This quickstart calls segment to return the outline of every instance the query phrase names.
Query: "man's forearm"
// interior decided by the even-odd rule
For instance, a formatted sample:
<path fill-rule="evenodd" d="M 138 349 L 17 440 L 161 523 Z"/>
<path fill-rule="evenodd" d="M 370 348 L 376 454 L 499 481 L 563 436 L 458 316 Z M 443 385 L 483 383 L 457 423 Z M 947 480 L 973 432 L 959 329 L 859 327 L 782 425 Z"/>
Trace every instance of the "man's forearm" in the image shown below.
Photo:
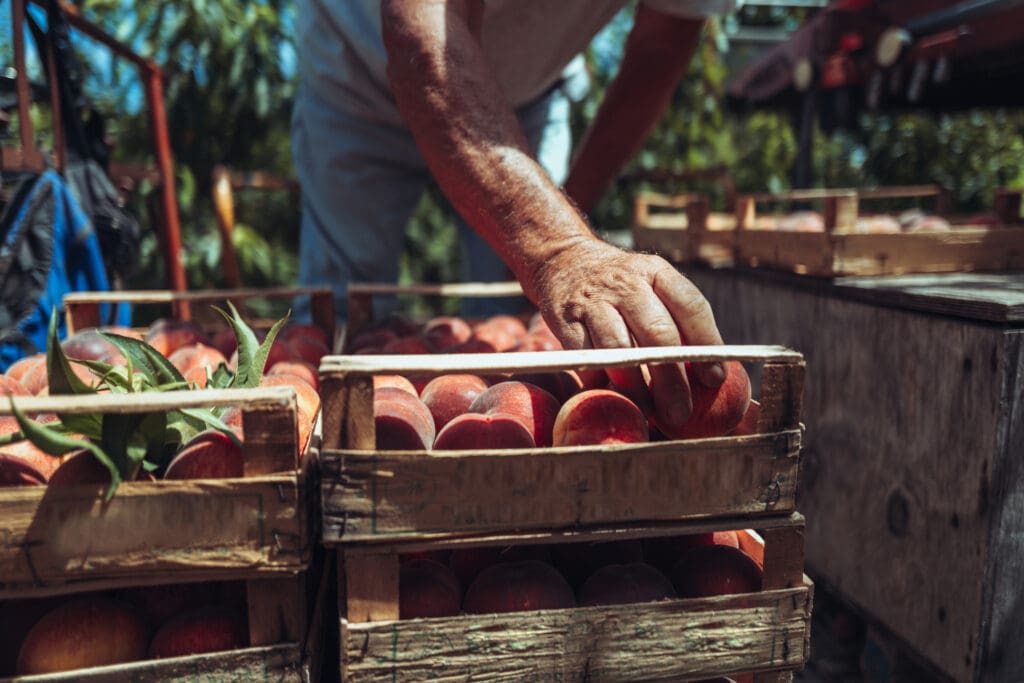
<path fill-rule="evenodd" d="M 383 4 L 384 41 L 389 53 L 388 76 L 399 107 L 432 173 L 455 208 L 497 251 L 530 294 L 534 268 L 592 234 L 579 214 L 532 157 L 518 121 L 488 67 L 478 39 L 473 30 L 473 2 L 436 0 L 386 0 Z"/>
<path fill-rule="evenodd" d="M 642 6 L 638 10 L 635 25 L 629 36 L 618 73 L 608 88 L 599 110 L 586 135 L 574 160 L 565 187 L 567 193 L 584 212 L 589 212 L 607 187 L 641 146 L 668 106 L 673 92 L 687 69 L 700 38 L 704 20 L 674 18 L 659 14 Z"/>

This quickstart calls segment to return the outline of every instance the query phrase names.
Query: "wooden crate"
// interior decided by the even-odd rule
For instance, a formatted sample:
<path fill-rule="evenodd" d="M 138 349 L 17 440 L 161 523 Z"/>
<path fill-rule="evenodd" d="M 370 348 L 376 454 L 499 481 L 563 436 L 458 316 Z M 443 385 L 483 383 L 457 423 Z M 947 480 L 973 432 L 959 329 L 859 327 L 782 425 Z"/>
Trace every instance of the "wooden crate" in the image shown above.
<path fill-rule="evenodd" d="M 154 659 L 74 670 L 58 673 L 16 677 L 0 677 L 0 683 L 28 682 L 53 683 L 73 682 L 106 683 L 133 681 L 148 683 L 207 681 L 293 681 L 297 683 L 315 683 L 322 680 L 325 626 L 334 620 L 331 584 L 333 575 L 320 560 L 310 570 L 291 577 L 251 580 L 246 583 L 245 590 L 250 646 L 243 649 L 163 659 Z"/>
<path fill-rule="evenodd" d="M 165 307 L 168 315 L 181 316 L 186 315 L 199 317 L 198 322 L 213 320 L 222 327 L 224 322 L 209 309 L 209 305 L 224 306 L 225 301 L 232 301 L 240 311 L 245 311 L 246 303 L 256 299 L 290 301 L 297 297 L 309 297 L 312 323 L 326 332 L 329 340 L 336 340 L 336 330 L 333 299 L 333 292 L 328 288 L 302 288 L 280 287 L 213 290 L 205 290 L 190 292 L 175 292 L 167 290 L 150 290 L 68 293 L 63 299 L 69 336 L 76 330 L 101 326 L 101 306 L 105 304 L 127 303 L 133 305 L 153 304 Z M 249 322 L 257 327 L 274 321 L 256 321 Z M 203 304 L 207 306 L 193 308 L 193 304 Z"/>
<path fill-rule="evenodd" d="M 932 196 L 941 204 L 942 190 L 934 185 L 864 190 L 802 190 L 770 195 L 756 195 L 739 198 L 737 209 L 736 262 L 745 266 L 782 269 L 801 274 L 824 276 L 984 271 L 1000 271 L 1024 268 L 1024 227 L 1019 225 L 1020 192 L 1003 191 L 997 199 L 997 207 L 1007 225 L 995 227 L 952 221 L 952 229 L 947 232 L 857 233 L 855 229 L 860 202 L 867 199 L 894 199 Z M 824 232 L 751 229 L 757 222 L 756 205 L 771 201 L 823 201 Z"/>
<path fill-rule="evenodd" d="M 293 577 L 308 568 L 315 538 L 311 510 L 315 505 L 316 456 L 310 451 L 299 461 L 295 391 L 288 386 L 251 389 L 17 398 L 17 405 L 27 413 L 142 413 L 189 407 L 240 406 L 243 411 L 245 478 L 122 483 L 109 503 L 102 502 L 106 485 L 81 485 L 62 488 L 35 486 L 0 488 L 0 598 L 31 597 L 126 586 L 237 578 Z M 10 404 L 0 401 L 0 414 L 10 413 Z"/>
<path fill-rule="evenodd" d="M 1024 666 L 1024 621 L 1020 616 L 1024 567 L 1024 508 L 1021 504 L 1024 476 L 1024 274 L 957 274 L 823 280 L 778 272 L 696 270 L 689 274 L 711 303 L 724 337 L 741 342 L 770 337 L 805 353 L 809 364 L 804 405 L 808 425 L 802 464 L 799 507 L 807 516 L 807 565 L 816 582 L 835 591 L 955 681 L 1018 681 Z"/>
<path fill-rule="evenodd" d="M 763 519 L 763 545 L 756 534 L 740 532 L 742 548 L 764 562 L 763 589 L 757 593 L 694 599 L 677 599 L 650 603 L 424 619 L 399 620 L 398 601 L 399 553 L 473 546 L 619 540 L 743 528 L 750 520 L 732 519 L 650 526 L 636 525 L 601 531 L 540 531 L 439 541 L 412 541 L 383 544 L 346 544 L 339 553 L 339 596 L 342 680 L 347 683 L 485 680 L 490 681 L 573 681 L 599 683 L 693 680 L 751 671 L 758 683 L 790 681 L 792 671 L 801 668 L 808 658 L 813 584 L 803 574 L 803 519 L 796 513 Z"/>
<path fill-rule="evenodd" d="M 532 528 L 560 528 L 733 515 L 777 515 L 794 511 L 801 439 L 800 409 L 804 366 L 801 355 L 780 347 L 691 347 L 420 356 L 327 356 L 320 367 L 323 402 L 322 498 L 324 543 L 328 545 L 352 541 L 381 542 Z M 754 435 L 623 445 L 480 451 L 376 451 L 373 411 L 373 374 L 541 372 L 635 366 L 642 363 L 724 360 L 750 360 L 762 365 L 759 424 Z"/>
<path fill-rule="evenodd" d="M 644 191 L 637 194 L 634 198 L 632 230 L 635 250 L 656 253 L 675 263 L 701 263 L 714 267 L 733 265 L 734 257 L 736 217 L 734 213 L 710 212 L 708 197 L 699 194 L 679 195 L 668 195 Z"/>

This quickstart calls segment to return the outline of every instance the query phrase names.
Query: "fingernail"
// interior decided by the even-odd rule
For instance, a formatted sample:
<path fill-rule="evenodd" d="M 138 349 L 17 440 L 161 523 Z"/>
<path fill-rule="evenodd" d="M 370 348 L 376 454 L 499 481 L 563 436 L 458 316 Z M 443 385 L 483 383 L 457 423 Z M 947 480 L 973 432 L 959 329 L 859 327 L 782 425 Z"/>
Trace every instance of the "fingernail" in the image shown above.
<path fill-rule="evenodd" d="M 726 371 L 722 363 L 718 362 L 713 364 L 709 372 L 710 378 L 717 384 L 723 383 L 726 379 Z"/>

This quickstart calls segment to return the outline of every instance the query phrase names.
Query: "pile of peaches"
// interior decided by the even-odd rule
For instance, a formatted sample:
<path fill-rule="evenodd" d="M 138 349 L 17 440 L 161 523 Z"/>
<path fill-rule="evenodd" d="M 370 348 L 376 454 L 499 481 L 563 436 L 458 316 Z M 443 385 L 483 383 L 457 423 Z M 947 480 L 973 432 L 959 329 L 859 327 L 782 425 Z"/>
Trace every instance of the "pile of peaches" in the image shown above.
<path fill-rule="evenodd" d="M 756 423 L 756 404 L 752 403 L 749 377 L 740 362 L 725 362 L 726 382 L 711 389 L 697 381 L 688 364 L 685 369 L 691 389 L 692 410 L 685 421 L 670 421 L 655 410 L 648 371 L 629 368 L 587 372 L 505 373 L 496 375 L 448 374 L 437 376 L 375 375 L 374 380 L 374 407 L 377 447 L 383 450 L 474 450 L 640 443 L 657 440 L 697 438 L 753 433 Z M 458 317 L 438 317 L 419 327 L 393 317 L 353 337 L 347 349 L 353 354 L 462 353 L 557 350 L 563 347 L 538 314 L 525 323 L 514 316 L 498 315 L 473 325 Z"/>
<path fill-rule="evenodd" d="M 896 216 L 884 214 L 867 214 L 858 216 L 853 230 L 857 233 L 913 233 L 946 232 L 951 231 L 951 225 L 945 218 L 927 213 L 917 209 L 911 209 L 903 212 Z M 826 229 L 823 214 L 815 211 L 798 211 L 782 216 L 758 216 L 751 229 L 807 232 L 822 232 Z M 977 224 L 992 226 L 998 224 L 998 219 L 993 215 L 976 216 Z"/>
<path fill-rule="evenodd" d="M 3 604 L 4 619 L 0 620 L 0 676 L 55 673 L 89 667 L 232 650 L 247 647 L 249 640 L 244 582 L 213 582 L 129 588 L 77 596 L 9 601 Z"/>
<path fill-rule="evenodd" d="M 168 361 L 182 378 L 172 389 L 200 389 L 210 386 L 230 386 L 230 378 L 238 369 L 237 331 L 228 326 L 211 337 L 193 322 L 161 318 L 144 335 L 129 328 L 82 329 L 59 344 L 73 374 L 96 393 L 111 391 L 97 365 L 123 369 L 128 363 L 125 354 L 99 332 L 103 331 L 145 343 Z M 327 334 L 312 325 L 285 325 L 270 345 L 259 386 L 292 386 L 297 394 L 300 453 L 304 450 L 320 407 L 317 364 L 328 351 Z M 242 408 L 234 407 L 214 415 L 222 428 L 211 427 L 191 436 L 175 453 L 157 468 L 140 468 L 135 478 L 145 480 L 243 477 Z M 0 445 L 0 486 L 25 485 L 63 486 L 109 482 L 111 473 L 89 450 L 75 450 L 54 458 L 30 440 Z M 45 352 L 17 360 L 0 378 L 0 396 L 50 395 L 50 369 Z M 0 416 L 0 438 L 19 432 L 19 424 L 14 416 Z M 32 415 L 37 424 L 63 429 L 57 414 Z M 71 438 L 82 438 L 82 434 L 71 434 Z"/>

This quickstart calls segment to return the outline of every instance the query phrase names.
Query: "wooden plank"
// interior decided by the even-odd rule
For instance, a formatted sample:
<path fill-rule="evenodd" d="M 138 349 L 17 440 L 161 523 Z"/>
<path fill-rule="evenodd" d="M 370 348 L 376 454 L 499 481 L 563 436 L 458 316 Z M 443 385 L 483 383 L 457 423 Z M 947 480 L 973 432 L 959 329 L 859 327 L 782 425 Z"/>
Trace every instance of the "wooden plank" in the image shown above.
<path fill-rule="evenodd" d="M 800 430 L 792 430 L 770 434 L 633 445 L 508 450 L 473 453 L 457 451 L 401 452 L 327 451 L 323 452 L 323 536 L 325 543 L 368 541 L 458 532 L 465 533 L 520 528 L 551 528 L 645 521 L 672 520 L 719 515 L 759 515 L 784 513 L 794 510 L 799 462 Z"/>
<path fill-rule="evenodd" d="M 305 573 L 299 575 L 277 579 L 249 580 L 246 585 L 250 644 L 255 646 L 292 642 L 304 643 L 308 621 L 307 608 L 308 600 Z"/>
<path fill-rule="evenodd" d="M 343 564 L 345 585 L 343 617 L 351 623 L 358 623 L 392 621 L 399 619 L 399 562 L 398 555 L 393 553 L 345 555 Z"/>
<path fill-rule="evenodd" d="M 153 660 L 76 670 L 67 672 L 26 677 L 0 678 L 0 683 L 17 683 L 23 681 L 37 683 L 122 683 L 128 681 L 143 683 L 192 683 L 201 682 L 245 683 L 254 682 L 305 681 L 301 649 L 295 642 L 271 647 L 255 647 L 227 652 Z"/>
<path fill-rule="evenodd" d="M 249 575 L 260 573 L 294 573 L 309 562 L 310 544 L 303 496 L 293 473 L 242 479 L 141 482 L 124 483 L 108 504 L 103 502 L 104 485 L 85 485 L 63 488 L 33 487 L 7 488 L 0 495 L 0 597 L 37 595 L 70 590 L 88 590 L 88 582 L 111 580 L 125 586 L 144 573 L 162 577 L 166 582 L 198 572 Z"/>
<path fill-rule="evenodd" d="M 764 546 L 762 590 L 768 590 L 794 587 L 800 585 L 803 579 L 804 563 L 804 528 L 800 526 L 787 526 L 763 530 Z"/>
<path fill-rule="evenodd" d="M 59 413 L 76 414 L 105 413 L 126 414 L 174 410 L 182 408 L 221 407 L 241 406 L 246 409 L 262 411 L 276 409 L 284 412 L 294 408 L 295 392 L 292 387 L 261 387 L 250 389 L 207 389 L 194 391 L 152 392 L 125 394 L 102 393 L 83 396 L 62 395 L 19 397 L 14 399 L 15 405 L 26 413 Z M 3 401 L 0 405 L 0 415 L 11 415 L 9 402 Z"/>
<path fill-rule="evenodd" d="M 760 407 L 758 414 L 758 433 L 765 434 L 790 429 L 800 429 L 801 422 L 805 368 L 804 363 L 795 364 L 765 363 L 761 370 Z"/>
<path fill-rule="evenodd" d="M 797 668 L 806 661 L 810 611 L 810 586 L 750 594 L 627 605 L 356 624 L 342 619 L 343 680 L 349 683 L 487 680 L 497 682 L 533 680 L 611 683 L 658 679 L 693 680 L 739 671 Z"/>
<path fill-rule="evenodd" d="M 245 436 L 244 447 L 245 451 L 244 472 L 246 477 L 298 470 L 300 456 L 299 447 L 297 401 L 292 387 L 283 387 L 292 390 L 292 397 L 283 410 L 281 405 L 247 408 L 243 410 L 243 432 Z"/>
<path fill-rule="evenodd" d="M 247 288 L 203 290 L 179 292 L 168 290 L 127 290 L 104 292 L 75 292 L 66 294 L 64 300 L 65 304 L 122 302 L 129 303 L 173 303 L 181 301 L 196 303 L 255 298 L 279 298 L 288 299 L 304 295 L 315 295 L 332 296 L 331 289 L 322 287 L 269 287 L 265 288 Z"/>
<path fill-rule="evenodd" d="M 523 294 L 522 286 L 517 282 L 496 282 L 494 283 L 458 283 L 401 285 L 386 283 L 351 283 L 348 287 L 349 296 L 368 294 L 372 295 L 389 294 L 414 294 L 428 296 L 471 297 L 519 296 Z"/>
<path fill-rule="evenodd" d="M 802 457 L 799 508 L 807 514 L 807 566 L 841 590 L 844 597 L 870 614 L 956 680 L 973 680 L 984 621 L 993 617 L 983 609 L 982 596 L 995 587 L 987 573 L 990 561 L 1007 567 L 1005 556 L 992 555 L 993 514 L 1019 504 L 1018 495 L 998 492 L 1021 489 L 1022 482 L 1011 468 L 1001 472 L 997 487 L 994 468 L 1002 451 L 997 437 L 1010 406 L 1020 406 L 1008 391 L 1007 369 L 1020 361 L 1011 361 L 1003 328 L 852 301 L 821 286 L 793 286 L 793 278 L 696 270 L 689 274 L 713 306 L 724 338 L 739 341 L 770 339 L 805 352 L 809 369 L 804 390 L 804 421 L 809 425 Z M 1005 587 L 994 599 L 1013 609 L 1019 590 Z M 1002 634 L 1013 642 L 1014 630 L 1002 622 Z"/>
<path fill-rule="evenodd" d="M 780 346 L 698 346 L 694 345 L 613 349 L 592 349 L 565 351 L 513 352 L 494 354 L 375 355 L 325 356 L 321 361 L 320 372 L 322 377 L 334 374 L 386 374 L 467 372 L 485 374 L 510 370 L 521 372 L 548 372 L 567 369 L 586 370 L 633 366 L 649 363 L 698 362 L 718 360 L 739 360 L 757 362 L 801 362 L 802 356 L 798 353 Z"/>

